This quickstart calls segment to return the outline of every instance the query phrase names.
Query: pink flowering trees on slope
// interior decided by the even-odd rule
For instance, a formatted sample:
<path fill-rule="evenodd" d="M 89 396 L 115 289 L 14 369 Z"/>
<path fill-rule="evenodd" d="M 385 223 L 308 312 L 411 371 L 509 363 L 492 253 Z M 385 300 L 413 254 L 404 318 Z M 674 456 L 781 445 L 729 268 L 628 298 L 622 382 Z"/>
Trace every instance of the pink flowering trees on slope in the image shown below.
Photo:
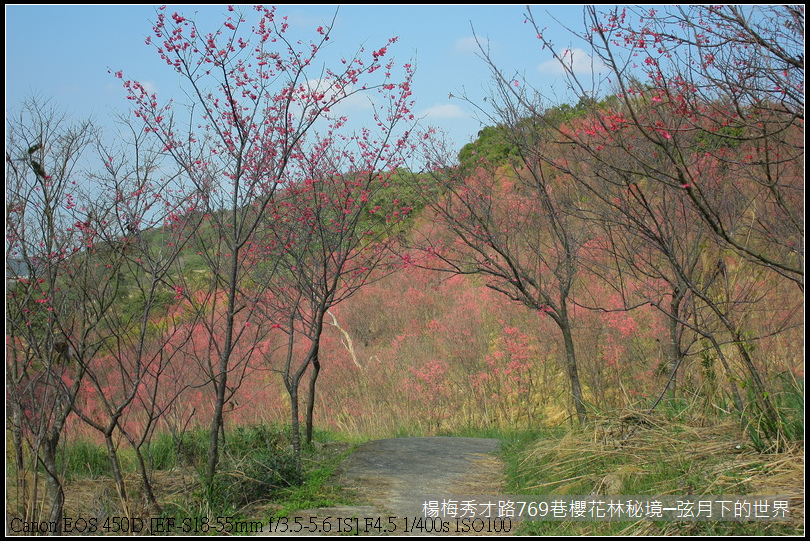
<path fill-rule="evenodd" d="M 652 304 L 669 320 L 667 346 L 669 377 L 660 396 L 673 384 L 684 356 L 715 356 L 722 363 L 737 410 L 745 411 L 736 381 L 749 379 L 754 409 L 763 415 L 762 434 L 770 443 L 780 440 L 779 423 L 764 376 L 768 360 L 756 358 L 754 344 L 762 337 L 778 334 L 795 326 L 798 310 L 755 331 L 746 329 L 754 307 L 779 312 L 771 303 L 791 284 L 803 290 L 803 8 L 786 6 L 771 8 L 696 7 L 671 9 L 666 12 L 613 9 L 602 15 L 594 8 L 585 9 L 586 28 L 580 37 L 590 45 L 592 74 L 582 75 L 581 52 L 557 48 L 545 36 L 530 10 L 525 21 L 534 28 L 540 44 L 557 59 L 576 106 L 559 105 L 528 84 L 504 73 L 484 48 L 480 51 L 494 78 L 490 128 L 481 132 L 479 142 L 462 150 L 460 173 L 439 169 L 444 191 L 431 205 L 452 235 L 445 239 L 428 234 L 421 245 L 446 271 L 487 275 L 491 286 L 515 300 L 548 314 L 557 322 L 567 343 L 570 388 L 580 419 L 584 418 L 573 347 L 570 305 L 606 312 Z M 619 306 L 596 305 L 596 283 L 615 290 L 622 300 Z"/>
<path fill-rule="evenodd" d="M 601 13 L 593 7 L 586 10 L 587 29 L 579 36 L 590 44 L 603 81 L 609 83 L 618 100 L 615 108 L 594 115 L 595 127 L 611 136 L 589 141 L 583 133 L 567 139 L 589 154 L 590 160 L 626 176 L 644 176 L 663 187 L 682 190 L 698 218 L 708 225 L 720 244 L 802 286 L 803 280 L 803 193 L 796 180 L 802 178 L 804 113 L 804 10 L 802 6 L 743 7 L 723 6 L 695 6 L 664 10 L 616 9 Z M 558 58 L 569 86 L 579 97 L 591 94 L 581 74 L 574 71 L 569 57 L 543 37 L 543 30 L 530 12 L 527 21 L 534 26 L 541 44 Z M 645 139 L 644 146 L 632 144 Z"/>
<path fill-rule="evenodd" d="M 578 257 L 579 267 L 607 282 L 622 294 L 626 310 L 641 303 L 657 306 L 669 319 L 670 386 L 685 352 L 679 343 L 685 331 L 699 338 L 723 362 L 738 410 L 745 409 L 736 388 L 737 368 L 726 360 L 730 347 L 736 351 L 735 363 L 750 381 L 755 409 L 763 414 L 762 435 L 772 443 L 780 439 L 779 422 L 762 375 L 767 368 L 766 359 L 756 359 L 753 344 L 759 338 L 744 328 L 754 305 L 777 312 L 766 304 L 791 284 L 803 291 L 803 7 L 784 6 L 769 8 L 704 7 L 676 8 L 662 12 L 617 8 L 602 14 L 595 8 L 585 8 L 586 28 L 580 37 L 591 46 L 593 72 L 583 76 L 573 50 L 558 48 L 548 40 L 530 10 L 526 20 L 534 29 L 543 48 L 549 48 L 559 64 L 577 107 L 557 107 L 525 82 L 506 76 L 485 52 L 481 51 L 493 72 L 497 97 L 495 122 L 505 127 L 503 139 L 517 150 L 508 155 L 528 171 L 538 163 L 575 184 L 568 215 L 576 218 L 576 229 L 587 232 L 588 262 Z M 796 323 L 790 317 L 760 330 L 762 336 L 780 333 Z M 611 307 L 589 305 L 580 292 L 576 302 L 602 311 Z M 488 197 L 479 198 L 478 208 L 495 208 Z M 494 221 L 480 222 L 478 231 L 490 228 Z M 533 132 L 535 141 L 519 135 Z"/>
<path fill-rule="evenodd" d="M 762 435 L 772 443 L 780 440 L 779 420 L 762 374 L 768 366 L 754 355 L 755 336 L 743 328 L 753 305 L 766 306 L 771 291 L 791 283 L 803 291 L 804 194 L 803 167 L 804 101 L 804 8 L 800 6 L 753 7 L 699 6 L 660 10 L 616 8 L 600 14 L 594 7 L 586 9 L 587 28 L 583 33 L 617 98 L 613 106 L 591 108 L 592 129 L 559 133 L 581 157 L 577 162 L 590 164 L 573 176 L 612 211 L 618 210 L 624 230 L 654 247 L 670 270 L 673 303 L 687 290 L 695 324 L 688 324 L 684 315 L 671 310 L 669 316 L 706 338 L 724 363 L 732 385 L 735 378 L 725 362 L 717 337 L 734 345 L 740 364 L 754 390 L 754 403 L 763 416 Z M 528 18 L 542 43 L 559 58 L 570 87 L 581 96 L 587 94 L 583 80 L 560 50 L 547 41 L 530 13 Z M 776 334 L 791 324 L 777 321 L 761 335 Z M 617 197 L 629 204 L 615 204 Z"/>
<path fill-rule="evenodd" d="M 570 395 L 577 420 L 581 425 L 588 418 L 581 385 L 571 316 L 572 300 L 580 267 L 580 253 L 591 234 L 586 223 L 578 219 L 579 188 L 537 156 L 537 151 L 553 152 L 554 142 L 525 120 L 519 104 L 507 103 L 502 111 L 504 115 L 501 129 L 508 134 L 505 139 L 517 149 L 517 154 L 503 165 L 476 159 L 470 164 L 452 171 L 440 167 L 446 158 L 437 157 L 436 179 L 442 185 L 441 196 L 428 196 L 428 204 L 437 218 L 437 227 L 423 232 L 416 244 L 426 255 L 422 265 L 457 274 L 478 274 L 486 277 L 488 287 L 552 320 L 560 331 L 565 353 L 564 364 L 570 387 Z"/>
<path fill-rule="evenodd" d="M 369 240 L 352 229 L 368 213 L 367 198 L 380 170 L 390 166 L 397 153 L 406 146 L 407 133 L 396 133 L 393 128 L 408 118 L 409 66 L 403 82 L 393 80 L 394 62 L 388 59 L 388 49 L 395 39 L 372 51 L 359 50 L 355 56 L 341 59 L 335 68 L 323 65 L 321 50 L 331 38 L 331 28 L 318 27 L 311 42 L 294 40 L 287 22 L 272 9 L 255 7 L 256 24 L 247 23 L 247 15 L 233 11 L 215 32 L 204 32 L 190 19 L 160 9 L 149 41 L 169 67 L 178 73 L 189 101 L 181 111 L 172 102 L 161 103 L 138 82 L 124 81 L 143 128 L 159 141 L 165 154 L 179 166 L 183 183 L 197 196 L 192 210 L 202 226 L 191 241 L 205 265 L 208 276 L 193 302 L 209 334 L 207 349 L 198 356 L 214 397 L 207 474 L 209 487 L 216 472 L 225 407 L 247 372 L 255 346 L 281 324 L 293 335 L 291 320 L 315 330 L 304 332 L 316 348 L 290 376 L 288 388 L 297 389 L 301 375 L 317 357 L 317 341 L 324 310 L 339 299 L 347 275 L 360 283 L 366 266 L 353 260 Z M 375 130 L 355 137 L 346 134 L 347 118 L 340 113 L 341 106 L 365 93 L 374 111 Z M 267 311 L 259 308 L 266 298 L 283 299 L 285 317 L 269 320 Z M 283 283 L 299 286 L 305 278 L 325 287 L 315 293 L 292 293 Z M 315 256 L 319 266 L 306 271 L 295 259 L 310 261 Z M 347 237 L 335 249 L 326 235 Z M 315 302 L 320 309 L 303 308 L 303 302 Z M 321 191 L 319 182 L 335 186 Z M 339 150 L 354 145 L 352 152 Z M 192 288 L 182 287 L 185 296 Z"/>

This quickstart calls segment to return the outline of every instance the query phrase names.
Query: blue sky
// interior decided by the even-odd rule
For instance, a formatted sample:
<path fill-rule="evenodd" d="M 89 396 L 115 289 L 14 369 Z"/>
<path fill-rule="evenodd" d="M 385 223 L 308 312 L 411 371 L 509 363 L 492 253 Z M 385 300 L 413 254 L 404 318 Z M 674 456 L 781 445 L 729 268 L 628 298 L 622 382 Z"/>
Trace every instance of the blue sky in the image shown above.
<path fill-rule="evenodd" d="M 339 8 L 330 46 L 335 54 L 350 55 L 362 45 L 378 48 L 394 35 L 400 38 L 391 51 L 400 63 L 414 58 L 417 68 L 413 87 L 417 113 L 429 124 L 443 128 L 458 149 L 474 138 L 483 124 L 472 106 L 450 95 L 466 94 L 475 102 L 486 109 L 483 99 L 491 77 L 486 64 L 477 56 L 473 32 L 486 41 L 496 62 L 507 72 L 524 74 L 531 83 L 561 101 L 570 101 L 548 50 L 542 51 L 531 27 L 524 23 L 525 5 L 469 6 L 398 5 L 389 6 L 347 5 Z M 34 95 L 49 99 L 77 117 L 92 116 L 103 125 L 115 114 L 126 113 L 128 105 L 120 82 L 107 72 L 123 70 L 126 76 L 149 85 L 161 96 L 170 96 L 178 86 L 178 78 L 144 42 L 155 19 L 155 5 L 82 6 L 6 5 L 6 111 L 11 113 L 24 98 Z M 582 7 L 544 5 L 531 8 L 557 47 L 582 47 L 564 27 L 582 28 Z M 292 28 L 301 28 L 304 36 L 313 36 L 315 28 L 331 21 L 337 7 L 333 5 L 295 6 L 279 6 L 278 13 L 287 16 Z M 177 11 L 196 20 L 202 29 L 214 30 L 227 14 L 225 6 L 168 5 L 167 13 Z"/>

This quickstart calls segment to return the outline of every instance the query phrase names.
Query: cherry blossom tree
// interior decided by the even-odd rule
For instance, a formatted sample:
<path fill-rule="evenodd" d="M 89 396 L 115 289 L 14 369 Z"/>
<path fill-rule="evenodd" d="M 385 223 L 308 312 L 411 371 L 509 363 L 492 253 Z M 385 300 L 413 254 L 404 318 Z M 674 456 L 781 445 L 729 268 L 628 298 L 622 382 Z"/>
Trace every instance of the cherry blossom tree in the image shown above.
<path fill-rule="evenodd" d="M 695 6 L 660 9 L 616 7 L 603 12 L 593 7 L 585 9 L 586 29 L 578 35 L 590 45 L 594 63 L 607 70 L 593 76 L 611 86 L 594 88 L 573 67 L 565 52 L 549 41 L 530 10 L 527 17 L 544 49 L 548 48 L 559 61 L 570 89 L 580 97 L 606 91 L 616 95 L 620 103 L 602 122 L 614 135 L 594 147 L 585 139 L 570 141 L 592 151 L 590 158 L 623 173 L 642 176 L 667 187 L 683 190 L 699 218 L 710 227 L 718 242 L 803 288 L 803 258 L 804 7 L 784 6 Z M 634 148 L 631 142 L 644 138 L 649 144 Z M 621 149 L 621 153 L 600 153 L 598 149 Z"/>
<path fill-rule="evenodd" d="M 744 7 L 725 6 L 674 7 L 662 11 L 616 8 L 600 14 L 595 8 L 586 8 L 587 30 L 581 35 L 590 43 L 595 57 L 605 66 L 619 104 L 594 115 L 596 129 L 611 134 L 594 145 L 582 131 L 570 141 L 585 151 L 593 162 L 612 171 L 625 187 L 645 185 L 646 190 L 683 192 L 676 198 L 689 202 L 695 218 L 707 224 L 717 244 L 803 288 L 803 231 L 804 8 L 800 6 Z M 680 275 L 729 335 L 755 390 L 756 401 L 765 418 L 765 437 L 773 442 L 779 439 L 778 419 L 753 354 L 750 339 L 740 328 L 740 317 L 727 299 L 713 299 L 693 278 Z M 569 66 L 566 71 L 571 88 L 584 90 L 579 78 Z M 529 15 L 541 42 L 559 56 Z M 725 264 L 721 259 L 717 269 L 722 273 Z"/>
<path fill-rule="evenodd" d="M 229 14 L 218 29 L 208 32 L 181 14 L 159 9 L 152 36 L 147 40 L 171 70 L 177 71 L 188 99 L 181 111 L 171 102 L 162 102 L 137 81 L 123 80 L 138 119 L 182 171 L 182 182 L 198 196 L 186 211 L 194 213 L 204 225 L 191 241 L 208 270 L 208 283 L 194 291 L 195 305 L 209 335 L 207 351 L 201 358 L 214 396 L 206 483 L 211 486 L 218 465 L 225 407 L 244 377 L 255 346 L 277 322 L 267 320 L 255 306 L 265 295 L 279 261 L 268 258 L 265 264 L 256 264 L 255 255 L 263 250 L 256 232 L 268 226 L 281 191 L 314 178 L 309 172 L 329 148 L 323 142 L 336 139 L 348 120 L 340 114 L 341 105 L 353 98 L 378 90 L 387 93 L 410 91 L 392 77 L 393 62 L 387 58 L 393 38 L 375 50 L 359 49 L 354 56 L 342 58 L 334 68 L 323 64 L 320 52 L 333 36 L 330 25 L 314 28 L 312 41 L 294 39 L 288 22 L 272 8 L 257 7 L 252 10 L 255 23 L 248 22 L 249 15 L 229 6 Z M 404 111 L 379 109 L 375 117 L 383 130 L 399 120 Z M 312 136 L 316 129 L 335 134 L 321 139 Z M 317 171 L 324 178 L 346 171 Z M 384 107 L 371 99 L 370 107 Z M 182 291 L 191 300 L 190 287 Z"/>
<path fill-rule="evenodd" d="M 715 337 L 715 322 L 734 347 L 755 391 L 755 402 L 766 419 L 766 438 L 778 440 L 778 422 L 759 364 L 754 360 L 751 335 L 741 330 L 742 314 L 752 298 L 732 300 L 725 284 L 736 283 L 739 291 L 754 291 L 757 273 L 739 273 L 752 279 L 746 287 L 727 279 L 726 263 L 722 256 L 707 263 L 707 246 L 718 255 L 727 250 L 803 289 L 803 8 L 787 6 L 761 8 L 695 7 L 661 10 L 614 8 L 602 13 L 596 8 L 585 8 L 586 27 L 578 36 L 590 45 L 593 71 L 583 76 L 569 49 L 560 48 L 548 40 L 530 9 L 526 19 L 536 32 L 540 45 L 557 59 L 572 97 L 579 100 L 577 115 L 560 124 L 545 124 L 555 132 L 555 141 L 570 148 L 568 161 L 561 161 L 539 151 L 541 161 L 568 175 L 581 186 L 597 222 L 613 216 L 629 236 L 651 246 L 669 269 L 658 277 L 669 282 L 671 304 L 668 315 L 676 325 L 690 325 L 678 311 L 686 287 L 700 313 L 710 313 L 695 331 L 706 337 Z M 483 51 L 501 89 L 524 108 L 527 119 L 545 118 L 554 102 L 536 91 L 525 91 L 526 81 L 512 83 Z M 672 350 L 672 378 L 678 355 Z M 705 224 L 700 232 L 687 221 Z"/>
<path fill-rule="evenodd" d="M 283 360 L 279 369 L 291 400 L 291 421 L 293 448 L 300 452 L 299 419 L 299 385 L 306 372 L 310 370 L 306 412 L 306 442 L 311 443 L 317 382 L 321 367 L 320 354 L 324 320 L 331 309 L 363 287 L 397 269 L 401 261 L 397 248 L 401 241 L 399 229 L 412 211 L 409 201 L 397 199 L 398 187 L 406 186 L 396 171 L 410 150 L 407 138 L 391 140 L 392 129 L 388 126 L 377 140 L 367 132 L 350 137 L 340 147 L 334 139 L 323 139 L 323 150 L 313 161 L 309 178 L 280 192 L 274 207 L 263 245 L 271 248 L 271 260 L 279 263 L 269 280 L 272 285 L 265 300 L 265 309 L 286 336 Z M 392 99 L 397 103 L 391 109 L 394 121 L 399 122 L 408 115 L 410 87 L 405 84 Z M 299 355 L 300 341 L 296 337 L 304 339 L 303 353 Z"/>
<path fill-rule="evenodd" d="M 578 217 L 580 196 L 577 184 L 569 182 L 539 156 L 538 152 L 555 153 L 551 133 L 527 116 L 523 106 L 496 75 L 493 98 L 489 101 L 495 108 L 493 116 L 504 143 L 512 149 L 505 154 L 512 155 L 502 164 L 477 159 L 463 167 L 453 170 L 442 167 L 448 160 L 438 155 L 433 159 L 441 195 L 427 195 L 428 204 L 437 219 L 435 228 L 425 230 L 415 244 L 427 257 L 419 263 L 445 272 L 483 275 L 490 288 L 552 320 L 560 331 L 565 353 L 564 365 L 570 386 L 570 395 L 579 424 L 586 423 L 587 414 L 577 361 L 571 303 L 580 266 L 579 254 L 590 235 L 587 224 Z"/>
<path fill-rule="evenodd" d="M 80 203 L 82 168 L 98 133 L 91 122 L 73 122 L 52 104 L 33 98 L 22 104 L 19 110 L 7 118 L 6 147 L 6 255 L 7 417 L 13 436 L 19 504 L 25 520 L 42 520 L 46 508 L 38 498 L 38 478 L 44 474 L 49 509 L 47 519 L 60 533 L 65 500 L 63 473 L 58 466 L 57 455 L 86 372 L 84 361 L 93 355 L 98 346 L 92 338 L 99 324 L 99 315 L 110 309 L 110 301 L 92 305 L 83 294 L 82 287 L 104 288 L 109 269 L 98 269 L 88 264 L 89 250 L 94 245 L 93 232 L 100 225 L 98 217 Z"/>
<path fill-rule="evenodd" d="M 753 352 L 752 335 L 742 330 L 743 315 L 753 301 L 752 291 L 761 286 L 761 274 L 742 271 L 731 279 L 725 262 L 731 253 L 803 288 L 803 8 L 792 6 L 739 8 L 723 6 L 673 8 L 659 11 L 639 8 L 585 9 L 586 28 L 578 34 L 590 47 L 592 73 L 584 74 L 573 49 L 558 47 L 547 38 L 530 8 L 526 17 L 543 49 L 549 49 L 559 65 L 575 106 L 564 106 L 530 85 L 526 79 L 505 74 L 483 46 L 480 55 L 493 74 L 495 94 L 487 106 L 493 126 L 482 133 L 488 137 L 461 153 L 467 165 L 478 150 L 484 151 L 492 166 L 489 174 L 465 166 L 456 181 L 446 180 L 448 197 L 439 213 L 456 236 L 456 244 L 427 245 L 454 272 L 482 272 L 496 279 L 505 293 L 561 317 L 575 289 L 562 287 L 555 306 L 548 292 L 552 284 L 574 283 L 575 270 L 606 277 L 634 268 L 634 280 L 651 286 L 639 302 L 659 306 L 670 320 L 670 381 L 674 380 L 682 355 L 678 337 L 687 329 L 708 340 L 725 364 L 722 342 L 732 344 L 753 388 L 772 440 L 778 439 L 777 419 Z M 518 199 L 522 191 L 513 189 L 529 176 L 535 179 L 537 209 L 528 202 L 514 203 L 508 219 L 498 217 L 510 197 Z M 534 229 L 556 240 L 545 244 L 543 237 L 521 242 Z M 585 257 L 600 241 L 608 257 Z M 532 281 L 543 286 L 523 295 L 514 294 Z M 506 187 L 509 166 L 516 166 L 515 185 Z M 544 215 L 547 222 L 534 227 L 525 220 Z M 616 265 L 612 274 L 604 271 L 611 257 Z M 520 261 L 518 246 L 533 256 Z M 541 264 L 529 273 L 524 262 Z M 623 291 L 628 310 L 632 305 L 628 291 Z M 732 385 L 736 375 L 725 363 Z M 460 255 L 459 246 L 468 251 L 466 262 Z M 641 254 L 651 254 L 648 260 L 633 260 Z M 669 291 L 661 293 L 660 283 L 668 284 Z M 611 233 L 615 242 L 603 242 Z M 566 178 L 558 185 L 551 179 Z"/>
<path fill-rule="evenodd" d="M 103 437 L 122 508 L 128 513 L 130 502 L 119 458 L 119 441 L 127 442 L 135 452 L 144 489 L 151 504 L 160 509 L 153 492 L 145 452 L 158 423 L 186 388 L 182 385 L 169 387 L 165 383 L 176 364 L 180 364 L 183 347 L 190 339 L 190 326 L 167 316 L 171 305 L 183 297 L 179 294 L 180 257 L 188 235 L 188 225 L 177 217 L 195 196 L 169 190 L 175 175 L 162 176 L 161 157 L 145 141 L 149 137 L 126 122 L 121 127 L 129 130 L 129 138 L 116 147 L 99 145 L 98 153 L 103 160 L 103 168 L 92 176 L 94 196 L 84 198 L 90 211 L 104 226 L 94 229 L 93 266 L 106 269 L 108 288 L 84 288 L 85 301 L 97 304 L 112 302 L 114 308 L 100 313 L 96 340 L 100 345 L 98 352 L 84 361 L 84 386 L 74 406 L 75 414 Z"/>
<path fill-rule="evenodd" d="M 156 505 L 143 450 L 167 406 L 156 399 L 167 369 L 178 351 L 170 343 L 182 343 L 182 327 L 169 325 L 156 330 L 153 322 L 174 295 L 170 273 L 179 256 L 179 243 L 152 243 L 166 216 L 175 214 L 184 203 L 182 195 L 165 193 L 166 179 L 157 174 L 157 155 L 142 145 L 143 133 L 134 132 L 132 141 L 115 150 L 102 144 L 100 136 L 90 123 L 73 123 L 47 104 L 31 100 L 23 105 L 21 117 L 9 122 L 7 134 L 7 261 L 11 261 L 7 305 L 9 402 L 20 483 L 24 486 L 26 466 L 22 457 L 31 456 L 34 481 L 39 474 L 36 463 L 45 465 L 52 521 L 62 512 L 63 490 L 55 456 L 59 442 L 70 426 L 76 426 L 77 417 L 99 432 L 105 442 L 123 512 L 128 512 L 129 501 L 119 458 L 120 435 L 135 449 L 148 499 Z M 34 514 L 37 499 L 19 487 L 27 518 Z M 162 234 L 171 240 L 173 232 L 164 228 Z"/>

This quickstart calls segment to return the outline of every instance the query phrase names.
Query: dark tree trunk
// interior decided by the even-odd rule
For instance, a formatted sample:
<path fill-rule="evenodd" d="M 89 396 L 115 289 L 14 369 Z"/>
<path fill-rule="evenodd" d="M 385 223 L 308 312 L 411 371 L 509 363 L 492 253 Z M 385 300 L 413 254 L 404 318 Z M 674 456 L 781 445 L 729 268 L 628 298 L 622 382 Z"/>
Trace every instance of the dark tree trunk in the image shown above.
<path fill-rule="evenodd" d="M 559 323 L 563 335 L 566 357 L 566 368 L 571 385 L 571 390 L 579 425 L 584 425 L 587 421 L 587 414 L 583 399 L 580 380 L 578 374 L 578 370 L 574 344 L 569 321 L 564 317 Z"/>
<path fill-rule="evenodd" d="M 112 471 L 113 477 L 118 491 L 118 495 L 122 505 L 124 514 L 129 517 L 129 504 L 128 497 L 122 471 L 120 465 L 115 444 L 112 438 L 112 430 L 109 430 L 104 436 Z"/>
<path fill-rule="evenodd" d="M 64 490 L 58 474 L 56 462 L 56 453 L 61 433 L 54 431 L 46 437 L 46 439 L 41 458 L 45 470 L 46 482 L 46 489 L 50 506 L 49 521 L 53 528 L 50 535 L 62 535 L 62 526 L 65 499 Z"/>
<path fill-rule="evenodd" d="M 313 359 L 312 364 L 313 370 L 310 376 L 309 387 L 309 392 L 306 416 L 306 443 L 311 445 L 313 436 L 313 423 L 315 400 L 316 383 L 320 370 L 320 366 L 318 353 L 316 353 Z"/>
<path fill-rule="evenodd" d="M 298 392 L 299 382 L 296 376 L 294 383 L 287 385 L 291 403 L 291 443 L 296 456 L 300 455 L 301 449 L 300 431 L 299 410 L 299 403 Z"/>

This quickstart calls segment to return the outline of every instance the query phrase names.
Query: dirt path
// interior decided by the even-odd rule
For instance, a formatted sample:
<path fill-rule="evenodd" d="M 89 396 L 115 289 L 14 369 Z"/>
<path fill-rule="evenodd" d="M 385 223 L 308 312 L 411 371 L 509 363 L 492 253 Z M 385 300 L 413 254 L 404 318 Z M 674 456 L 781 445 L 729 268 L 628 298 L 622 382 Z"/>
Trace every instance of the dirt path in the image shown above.
<path fill-rule="evenodd" d="M 351 489 L 355 489 L 383 512 L 396 516 L 420 516 L 425 495 L 441 496 L 501 493 L 502 463 L 492 454 L 498 449 L 499 441 L 492 439 L 434 437 L 430 438 L 400 438 L 371 441 L 361 446 L 340 467 L 341 485 Z"/>
<path fill-rule="evenodd" d="M 459 527 L 454 520 L 416 522 L 423 515 L 424 496 L 428 495 L 443 498 L 464 495 L 497 495 L 503 493 L 503 462 L 493 454 L 498 448 L 500 441 L 493 439 L 438 437 L 421 438 L 396 438 L 367 442 L 356 449 L 336 471 L 336 481 L 340 486 L 357 494 L 362 505 L 308 510 L 296 514 L 303 526 L 299 529 L 293 517 L 287 527 L 298 532 L 281 532 L 282 526 L 273 533 L 292 533 L 317 535 L 346 533 L 404 535 L 441 534 L 466 534 L 485 535 L 490 532 L 457 531 Z"/>

